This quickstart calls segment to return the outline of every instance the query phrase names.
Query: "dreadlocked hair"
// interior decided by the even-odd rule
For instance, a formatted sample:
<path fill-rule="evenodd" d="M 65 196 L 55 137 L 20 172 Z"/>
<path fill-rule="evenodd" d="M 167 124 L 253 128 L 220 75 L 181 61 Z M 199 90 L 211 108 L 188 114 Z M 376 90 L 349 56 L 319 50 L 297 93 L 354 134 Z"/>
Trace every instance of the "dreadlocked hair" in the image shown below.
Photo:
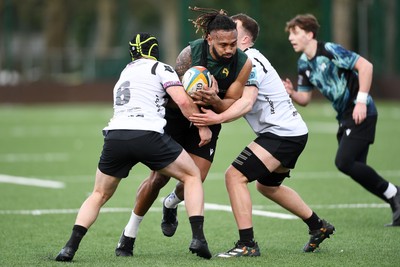
<path fill-rule="evenodd" d="M 190 10 L 198 12 L 203 14 L 198 16 L 195 20 L 189 19 L 189 21 L 193 23 L 196 30 L 196 34 L 200 29 L 204 35 L 202 37 L 205 39 L 210 32 L 214 30 L 225 30 L 227 31 L 236 30 L 236 23 L 228 16 L 227 11 L 222 9 L 218 10 L 217 9 L 209 8 L 189 7 Z"/>

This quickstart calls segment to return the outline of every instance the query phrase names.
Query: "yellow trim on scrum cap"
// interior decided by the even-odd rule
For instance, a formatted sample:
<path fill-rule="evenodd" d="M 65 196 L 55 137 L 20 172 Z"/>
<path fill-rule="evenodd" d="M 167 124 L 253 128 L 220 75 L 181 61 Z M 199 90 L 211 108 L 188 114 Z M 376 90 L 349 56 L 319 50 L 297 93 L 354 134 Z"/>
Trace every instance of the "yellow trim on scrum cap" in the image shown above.
<path fill-rule="evenodd" d="M 140 34 L 137 34 L 136 36 L 135 43 L 134 45 L 131 41 L 130 44 L 131 46 L 135 46 L 137 50 L 138 53 L 142 56 L 148 57 L 155 60 L 159 60 L 156 57 L 152 56 L 151 57 L 151 52 L 154 46 L 159 46 L 157 45 L 159 44 L 155 43 L 149 48 L 148 53 L 147 55 L 143 53 L 142 45 L 147 42 L 154 39 L 155 41 L 156 39 L 154 36 L 150 37 L 145 40 L 141 42 L 140 39 Z"/>

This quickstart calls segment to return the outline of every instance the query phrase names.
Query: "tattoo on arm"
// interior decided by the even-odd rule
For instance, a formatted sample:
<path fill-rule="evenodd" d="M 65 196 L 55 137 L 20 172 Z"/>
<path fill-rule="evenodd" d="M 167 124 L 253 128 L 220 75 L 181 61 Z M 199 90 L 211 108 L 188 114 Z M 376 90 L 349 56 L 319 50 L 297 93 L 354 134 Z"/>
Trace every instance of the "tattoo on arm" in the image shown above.
<path fill-rule="evenodd" d="M 190 67 L 192 62 L 191 57 L 191 50 L 190 46 L 185 47 L 178 56 L 176 60 L 176 63 L 175 70 L 180 78 L 182 78 L 184 74 Z"/>

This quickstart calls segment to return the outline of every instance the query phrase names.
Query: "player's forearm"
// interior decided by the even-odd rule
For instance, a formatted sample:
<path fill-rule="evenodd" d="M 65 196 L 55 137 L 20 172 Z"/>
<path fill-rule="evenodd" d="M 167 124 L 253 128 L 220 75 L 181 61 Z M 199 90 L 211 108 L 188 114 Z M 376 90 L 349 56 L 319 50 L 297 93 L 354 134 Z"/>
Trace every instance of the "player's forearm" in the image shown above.
<path fill-rule="evenodd" d="M 373 65 L 369 61 L 362 57 L 359 57 L 354 67 L 354 69 L 358 72 L 359 84 L 359 92 L 367 94 L 369 93 L 372 82 L 373 70 Z"/>
<path fill-rule="evenodd" d="M 293 101 L 294 102 L 301 106 L 307 106 L 311 99 L 310 95 L 306 94 L 296 91 L 292 90 L 294 91 L 290 94 L 290 96 Z"/>
<path fill-rule="evenodd" d="M 372 64 L 368 63 L 370 64 L 366 64 L 363 68 L 359 70 L 359 91 L 365 93 L 369 93 L 372 82 L 373 68 Z"/>
<path fill-rule="evenodd" d="M 221 113 L 228 109 L 235 101 L 234 99 L 219 99 L 218 102 L 213 103 L 212 108 L 213 106 L 213 110 L 217 113 Z"/>
<path fill-rule="evenodd" d="M 221 116 L 221 123 L 234 121 L 235 120 L 241 117 L 247 113 L 252 109 L 252 103 L 249 99 L 245 99 L 241 98 L 233 103 L 227 110 L 220 114 Z"/>
<path fill-rule="evenodd" d="M 193 102 L 187 101 L 187 102 L 185 101 L 179 105 L 179 107 L 183 115 L 188 119 L 189 119 L 189 117 L 195 113 L 199 113 L 200 111 L 197 105 L 196 106 Z"/>

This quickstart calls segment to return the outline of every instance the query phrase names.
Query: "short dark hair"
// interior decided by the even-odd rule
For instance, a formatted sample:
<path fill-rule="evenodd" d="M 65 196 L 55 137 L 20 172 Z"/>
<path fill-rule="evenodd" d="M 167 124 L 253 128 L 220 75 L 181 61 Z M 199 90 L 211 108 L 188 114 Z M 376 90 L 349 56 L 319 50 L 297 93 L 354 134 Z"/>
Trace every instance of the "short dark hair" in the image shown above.
<path fill-rule="evenodd" d="M 203 38 L 206 38 L 208 34 L 215 30 L 225 30 L 227 31 L 236 30 L 236 23 L 228 16 L 226 11 L 222 9 L 220 10 L 209 8 L 201 8 L 195 7 L 193 8 L 189 7 L 191 10 L 204 13 L 200 15 L 194 20 L 190 20 L 194 25 L 196 29 L 197 27 L 196 34 L 200 29 L 203 33 Z"/>
<path fill-rule="evenodd" d="M 259 34 L 259 26 L 256 20 L 245 14 L 241 13 L 234 15 L 231 17 L 234 21 L 238 20 L 242 22 L 242 25 L 245 30 L 249 33 L 250 33 L 252 40 L 252 41 L 254 44 L 257 39 Z"/>
<path fill-rule="evenodd" d="M 316 39 L 318 31 L 320 27 L 318 21 L 314 15 L 310 14 L 300 14 L 295 17 L 286 23 L 285 31 L 288 32 L 297 26 L 303 30 L 307 32 L 312 32 L 314 35 L 314 39 Z"/>

